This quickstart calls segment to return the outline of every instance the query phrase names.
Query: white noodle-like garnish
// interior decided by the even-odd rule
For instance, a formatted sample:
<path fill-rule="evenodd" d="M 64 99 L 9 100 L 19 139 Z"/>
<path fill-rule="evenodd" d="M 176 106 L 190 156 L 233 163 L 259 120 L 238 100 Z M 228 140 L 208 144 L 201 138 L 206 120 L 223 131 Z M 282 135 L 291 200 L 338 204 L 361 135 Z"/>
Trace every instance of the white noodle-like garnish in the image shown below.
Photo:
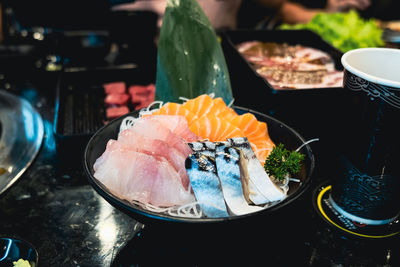
<path fill-rule="evenodd" d="M 182 97 L 182 96 L 177 99 L 184 101 L 183 102 L 183 103 L 187 102 L 189 99 L 190 98 Z"/>
<path fill-rule="evenodd" d="M 231 107 L 232 106 L 234 102 L 234 97 L 229 104 L 226 106 Z"/>
<path fill-rule="evenodd" d="M 150 114 L 151 114 L 156 111 L 160 109 L 164 104 L 164 102 L 162 101 L 153 101 L 153 102 L 148 105 L 148 106 L 144 108 L 139 111 L 139 117 L 143 115 Z M 158 108 L 152 108 L 156 105 L 158 105 Z"/>
<path fill-rule="evenodd" d="M 317 141 L 319 141 L 319 138 L 313 138 L 315 139 L 311 139 L 305 142 L 301 145 L 295 150 L 297 152 L 303 147 L 306 145 L 307 145 L 312 142 Z"/>
<path fill-rule="evenodd" d="M 120 133 L 125 130 L 128 129 L 130 129 L 134 124 L 137 119 L 138 118 L 136 118 L 132 116 L 129 116 L 125 117 L 122 121 L 120 126 L 119 133 Z"/>
<path fill-rule="evenodd" d="M 179 206 L 165 207 L 160 207 L 147 203 L 142 203 L 138 201 L 130 201 L 131 203 L 141 207 L 142 208 L 146 210 L 154 212 L 161 213 L 172 216 L 190 218 L 199 218 L 203 217 L 203 214 L 198 202 L 194 202 Z"/>

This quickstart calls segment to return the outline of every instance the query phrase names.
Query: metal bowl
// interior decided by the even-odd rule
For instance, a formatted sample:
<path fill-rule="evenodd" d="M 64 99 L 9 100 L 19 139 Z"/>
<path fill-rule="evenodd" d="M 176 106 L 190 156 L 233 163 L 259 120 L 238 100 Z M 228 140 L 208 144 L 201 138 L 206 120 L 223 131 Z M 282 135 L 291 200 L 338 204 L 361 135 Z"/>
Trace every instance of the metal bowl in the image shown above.
<path fill-rule="evenodd" d="M 40 150 L 44 134 L 44 128 L 42 119 L 39 113 L 25 100 L 19 97 L 1 90 L 0 91 L 0 195 L 13 185 L 22 175 L 31 164 Z"/>

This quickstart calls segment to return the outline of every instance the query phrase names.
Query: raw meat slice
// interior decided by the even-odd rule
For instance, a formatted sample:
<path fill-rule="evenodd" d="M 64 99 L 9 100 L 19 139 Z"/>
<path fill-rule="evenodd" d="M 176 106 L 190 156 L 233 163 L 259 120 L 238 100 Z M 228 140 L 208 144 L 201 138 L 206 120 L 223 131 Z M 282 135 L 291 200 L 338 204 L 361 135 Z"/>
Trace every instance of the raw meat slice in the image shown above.
<path fill-rule="evenodd" d="M 155 95 L 155 86 L 154 84 L 150 84 L 148 85 L 131 85 L 128 90 L 131 97 L 131 101 L 135 106 L 135 110 L 137 110 L 146 107 L 154 101 Z"/>
<path fill-rule="evenodd" d="M 113 93 L 107 95 L 104 100 L 105 104 L 110 105 L 126 105 L 130 97 L 129 94 L 117 94 Z"/>
<path fill-rule="evenodd" d="M 124 82 L 110 82 L 112 83 L 103 84 L 103 87 L 106 94 L 114 94 L 112 93 L 118 94 L 122 94 L 126 92 L 126 86 Z"/>

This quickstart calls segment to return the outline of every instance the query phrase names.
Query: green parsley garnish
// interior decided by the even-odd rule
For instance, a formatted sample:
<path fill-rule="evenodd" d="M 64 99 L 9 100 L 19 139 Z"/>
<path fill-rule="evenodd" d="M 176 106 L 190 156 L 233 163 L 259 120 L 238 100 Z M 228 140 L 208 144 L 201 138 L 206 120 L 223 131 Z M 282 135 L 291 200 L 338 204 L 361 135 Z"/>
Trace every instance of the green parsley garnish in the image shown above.
<path fill-rule="evenodd" d="M 275 146 L 267 158 L 265 162 L 264 167 L 269 176 L 273 176 L 277 180 L 284 180 L 285 176 L 290 173 L 291 174 L 295 174 L 300 170 L 301 164 L 304 159 L 305 155 L 295 151 L 290 151 L 285 148 L 283 144 L 278 144 L 280 145 Z"/>

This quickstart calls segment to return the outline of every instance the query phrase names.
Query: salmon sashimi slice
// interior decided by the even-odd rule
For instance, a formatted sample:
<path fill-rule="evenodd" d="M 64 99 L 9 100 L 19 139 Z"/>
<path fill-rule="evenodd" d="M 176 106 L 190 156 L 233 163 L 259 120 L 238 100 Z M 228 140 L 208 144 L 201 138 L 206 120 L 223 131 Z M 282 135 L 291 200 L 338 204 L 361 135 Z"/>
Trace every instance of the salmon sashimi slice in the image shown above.
<path fill-rule="evenodd" d="M 231 121 L 232 123 L 242 130 L 250 143 L 253 150 L 260 162 L 264 165 L 265 160 L 271 151 L 274 146 L 274 144 L 269 135 L 267 126 L 265 122 L 258 121 L 254 114 L 246 113 L 235 117 Z"/>
<path fill-rule="evenodd" d="M 177 115 L 154 115 L 150 116 L 145 116 L 140 119 L 154 121 L 160 123 L 167 128 L 172 132 L 183 138 L 186 142 L 191 142 L 195 141 L 199 139 L 199 137 L 192 132 L 190 130 L 188 126 L 187 120 L 183 116 Z"/>
<path fill-rule="evenodd" d="M 275 145 L 273 141 L 269 138 L 259 138 L 257 139 L 253 139 L 251 145 L 257 148 L 254 149 L 272 150 Z"/>
<path fill-rule="evenodd" d="M 189 125 L 194 121 L 197 117 L 193 112 L 180 104 L 171 102 L 167 102 L 169 103 L 164 104 L 161 108 L 151 114 L 154 115 L 180 115 L 185 117 Z"/>
<path fill-rule="evenodd" d="M 105 152 L 96 161 L 94 165 L 94 176 L 101 182 L 114 194 L 118 197 L 130 201 L 138 201 L 145 204 L 150 204 L 161 207 L 166 207 L 178 205 L 184 205 L 194 201 L 194 196 L 182 186 L 179 176 L 170 164 L 165 159 L 156 157 L 143 153 L 123 148 L 115 142 L 108 144 Z"/>
<path fill-rule="evenodd" d="M 218 141 L 224 141 L 228 138 L 236 137 L 240 137 L 244 136 L 242 131 L 240 129 L 223 118 L 216 116 L 212 114 L 206 115 L 208 116 L 203 116 L 190 125 L 190 130 L 196 134 L 204 139 L 207 139 L 213 142 Z"/>
<path fill-rule="evenodd" d="M 228 119 L 226 120 L 231 120 L 237 116 L 239 115 L 234 111 L 235 110 L 229 107 L 226 107 L 226 108 L 218 113 L 218 116 L 221 117 Z"/>
<path fill-rule="evenodd" d="M 228 107 L 224 101 L 221 97 L 220 97 L 213 99 L 213 110 L 217 113 L 215 114 L 221 117 L 229 118 L 237 116 L 237 114 L 232 108 Z"/>
<path fill-rule="evenodd" d="M 254 151 L 261 150 L 258 153 L 260 162 L 264 160 L 271 150 L 274 145 L 269 136 L 267 125 L 265 122 L 259 121 L 255 115 L 249 112 L 241 115 L 238 115 L 233 108 L 228 107 L 221 97 L 213 98 L 206 94 L 204 94 L 189 100 L 182 104 L 168 102 L 157 111 L 151 114 L 154 116 L 163 114 L 168 115 L 181 115 L 185 117 L 188 122 L 190 131 L 199 137 L 213 141 L 224 141 L 228 138 L 239 137 L 247 137 Z M 260 141 L 262 143 L 269 143 L 260 145 Z"/>
<path fill-rule="evenodd" d="M 200 117 L 205 116 L 209 114 L 213 114 L 217 116 L 225 118 L 229 120 L 233 117 L 238 115 L 237 114 L 233 109 L 228 107 L 220 96 L 219 98 L 212 99 L 212 101 L 209 108 L 204 108 L 205 113 L 199 114 L 198 113 L 198 117 Z M 207 101 L 202 102 L 205 103 L 209 104 L 209 102 Z"/>
<path fill-rule="evenodd" d="M 252 140 L 249 139 L 249 141 L 254 152 L 262 165 L 264 165 L 265 161 L 267 157 L 270 153 L 275 145 L 271 139 L 269 137 L 267 138 L 263 137 L 265 138 L 260 138 Z"/>
<path fill-rule="evenodd" d="M 232 123 L 241 129 L 245 134 L 248 139 L 253 139 L 267 137 L 269 138 L 267 127 L 266 123 L 258 121 L 254 114 L 248 113 L 246 113 L 232 118 L 231 123 Z"/>
<path fill-rule="evenodd" d="M 172 165 L 179 175 L 181 179 L 183 185 L 187 190 L 189 183 L 189 179 L 184 165 L 186 158 L 189 154 L 183 154 L 175 148 L 171 146 L 166 142 L 161 140 L 153 139 L 147 137 L 143 135 L 130 131 L 124 130 L 118 137 L 118 142 L 121 146 L 125 145 L 125 149 L 129 149 L 159 157 L 164 157 Z"/>
<path fill-rule="evenodd" d="M 213 99 L 208 95 L 206 93 L 195 98 L 186 101 L 186 102 L 182 104 L 183 107 L 188 109 L 194 113 L 198 117 L 209 112 L 209 111 L 213 105 Z"/>

